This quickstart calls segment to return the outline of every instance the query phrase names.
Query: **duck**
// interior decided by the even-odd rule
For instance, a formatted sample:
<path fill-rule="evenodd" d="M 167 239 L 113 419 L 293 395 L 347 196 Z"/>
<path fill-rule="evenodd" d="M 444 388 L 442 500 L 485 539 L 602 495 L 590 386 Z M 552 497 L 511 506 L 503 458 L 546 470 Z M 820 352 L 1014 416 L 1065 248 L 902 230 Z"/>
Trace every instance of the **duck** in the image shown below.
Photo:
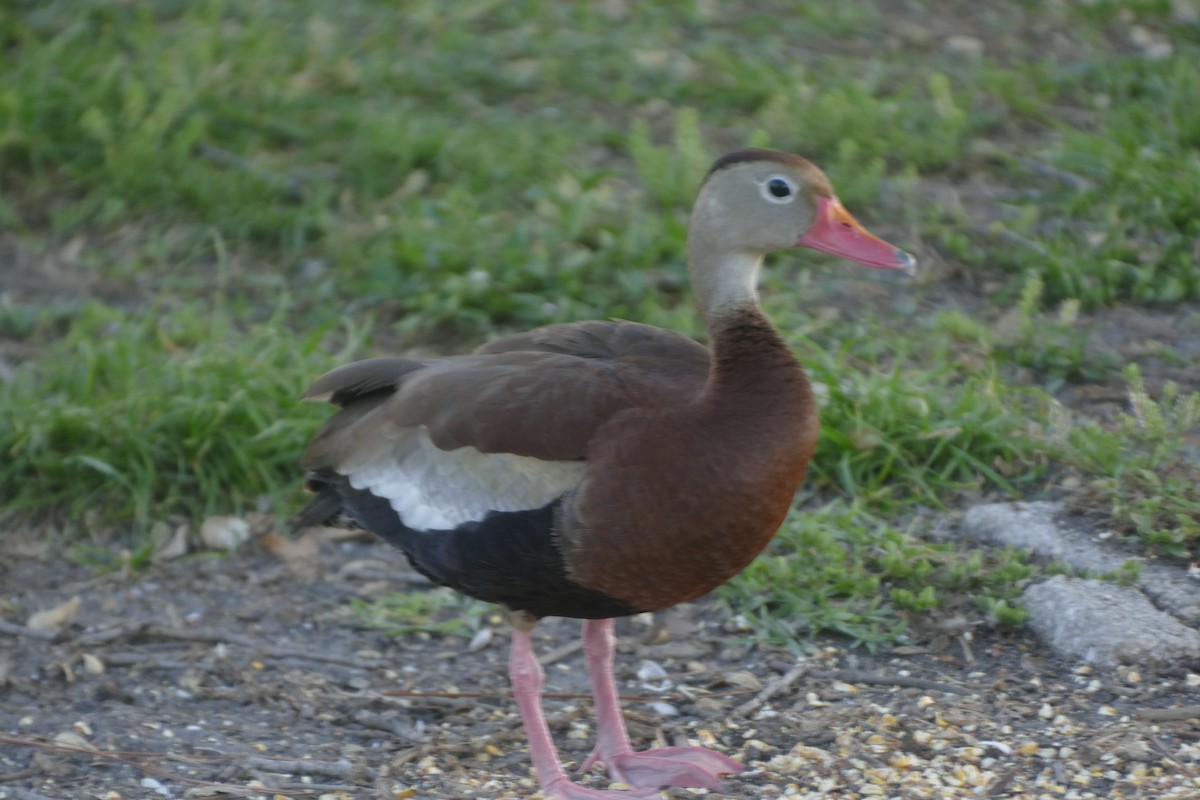
<path fill-rule="evenodd" d="M 745 765 L 715 750 L 687 746 L 634 751 L 622 717 L 613 673 L 616 618 L 667 608 L 699 597 L 732 579 L 763 551 L 785 519 L 818 440 L 818 406 L 803 367 L 760 306 L 756 284 L 766 254 L 801 246 L 879 269 L 915 271 L 914 257 L 868 232 L 842 205 L 825 173 L 802 156 L 750 147 L 717 158 L 701 183 L 688 225 L 687 262 L 696 309 L 707 332 L 707 346 L 677 332 L 621 319 L 554 324 L 492 340 L 469 353 L 439 358 L 380 357 L 346 364 L 318 378 L 303 396 L 338 408 L 309 442 L 301 460 L 312 501 L 295 519 L 296 530 L 341 521 L 364 529 L 403 551 L 415 570 L 442 586 L 502 606 L 512 629 L 509 676 L 541 791 L 553 800 L 607 800 L 654 797 L 665 785 L 720 790 L 722 776 L 739 774 Z M 530 635 L 537 621 L 547 616 L 579 618 L 596 719 L 596 744 L 581 769 L 601 764 L 622 788 L 594 789 L 571 780 L 561 762 L 542 710 L 543 673 Z"/>

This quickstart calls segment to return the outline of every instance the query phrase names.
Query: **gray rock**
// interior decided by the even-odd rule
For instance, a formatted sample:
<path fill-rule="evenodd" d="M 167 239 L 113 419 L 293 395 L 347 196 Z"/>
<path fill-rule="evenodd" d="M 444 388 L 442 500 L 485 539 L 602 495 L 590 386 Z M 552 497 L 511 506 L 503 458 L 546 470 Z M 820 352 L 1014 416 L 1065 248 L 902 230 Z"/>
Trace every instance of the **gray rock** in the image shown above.
<path fill-rule="evenodd" d="M 1159 565 L 1148 565 L 1142 573 L 1138 585 L 1156 604 L 1192 626 L 1200 626 L 1200 582 L 1187 576 L 1182 570 Z"/>
<path fill-rule="evenodd" d="M 1063 561 L 1077 569 L 1098 572 L 1109 572 L 1119 569 L 1127 559 L 1122 555 L 1105 550 L 1086 536 L 1056 523 L 1056 518 L 1062 511 L 1060 504 L 1045 502 L 1016 502 L 976 506 L 967 511 L 962 522 L 962 532 L 974 539 L 999 546 L 1008 546 L 1033 552 L 1041 557 Z"/>
<path fill-rule="evenodd" d="M 977 506 L 966 512 L 961 527 L 962 533 L 976 540 L 995 545 L 1028 550 L 1040 557 L 1062 561 L 1079 570 L 1103 573 L 1117 571 L 1130 557 L 1118 551 L 1095 534 L 1073 528 L 1061 522 L 1062 508 L 1060 504 L 1043 502 L 1029 503 L 1003 503 Z M 1137 586 L 1160 607 L 1193 626 L 1200 626 L 1200 582 L 1190 578 L 1183 570 L 1163 565 L 1147 564 Z"/>
<path fill-rule="evenodd" d="M 1049 580 L 1029 587 L 1024 593 L 1023 600 L 1030 614 L 1030 627 L 1052 648 L 1061 655 L 1079 658 L 1103 666 L 1138 663 L 1163 662 L 1200 657 L 1200 634 L 1157 608 L 1136 588 L 1092 579 L 1086 580 L 1058 575 Z"/>

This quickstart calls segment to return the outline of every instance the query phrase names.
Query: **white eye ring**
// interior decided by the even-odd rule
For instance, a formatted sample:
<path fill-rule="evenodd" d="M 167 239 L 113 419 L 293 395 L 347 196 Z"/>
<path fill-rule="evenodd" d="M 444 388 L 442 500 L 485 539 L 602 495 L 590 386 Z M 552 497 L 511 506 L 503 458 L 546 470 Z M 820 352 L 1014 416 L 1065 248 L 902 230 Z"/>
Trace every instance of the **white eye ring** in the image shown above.
<path fill-rule="evenodd" d="M 789 178 L 780 175 L 776 175 L 769 178 L 760 185 L 762 196 L 769 202 L 776 204 L 787 204 L 794 201 L 796 194 L 796 186 Z"/>

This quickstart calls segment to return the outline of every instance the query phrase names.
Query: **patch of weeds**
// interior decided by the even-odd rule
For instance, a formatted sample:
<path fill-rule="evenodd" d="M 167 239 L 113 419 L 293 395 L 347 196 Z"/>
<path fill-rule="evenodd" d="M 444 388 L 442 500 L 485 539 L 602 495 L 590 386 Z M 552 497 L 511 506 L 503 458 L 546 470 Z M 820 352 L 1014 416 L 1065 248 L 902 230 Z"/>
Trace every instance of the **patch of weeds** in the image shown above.
<path fill-rule="evenodd" d="M 1144 568 L 1144 562 L 1136 559 L 1127 559 L 1116 569 L 1098 576 L 1102 579 L 1123 585 L 1135 585 L 1140 582 Z"/>
<path fill-rule="evenodd" d="M 1060 80 L 1082 92 L 1097 121 L 1085 130 L 1062 125 L 1062 144 L 1052 156 L 1057 166 L 1082 176 L 1091 186 L 1083 191 L 1055 195 L 1042 222 L 1049 250 L 1041 269 L 1050 299 L 1079 298 L 1086 306 L 1129 299 L 1149 303 L 1168 303 L 1200 297 L 1200 276 L 1195 268 L 1195 243 L 1200 235 L 1200 196 L 1194 189 L 1200 182 L 1200 106 L 1193 101 L 1200 93 L 1195 47 L 1180 43 L 1184 51 L 1174 58 L 1157 60 L 1143 58 L 1099 59 L 1087 63 L 1084 69 L 1060 73 Z"/>
<path fill-rule="evenodd" d="M 997 66 L 981 71 L 980 82 L 994 100 L 1002 104 L 1006 112 L 997 118 L 996 123 L 1000 128 L 1014 125 L 1014 118 L 1022 118 L 1044 124 L 1052 123 L 1053 117 L 1051 106 L 1061 89 L 1053 79 L 1051 67 L 1045 63 L 1034 62 L 1021 65 L 1019 69 L 1005 68 Z"/>
<path fill-rule="evenodd" d="M 0 339 L 9 339 L 17 341 L 36 341 L 59 335 L 68 326 L 71 319 L 79 313 L 79 302 L 74 300 L 60 300 L 37 306 L 17 302 L 7 293 L 0 293 Z"/>
<path fill-rule="evenodd" d="M 689 209 L 697 191 L 699 182 L 711 164 L 712 157 L 701 133 L 699 117 L 694 109 L 679 109 L 676 116 L 672 140 L 666 146 L 657 146 L 652 143 L 648 126 L 640 120 L 634 123 L 629 139 L 629 151 L 634 161 L 638 181 L 651 199 L 664 209 Z"/>
<path fill-rule="evenodd" d="M 428 340 L 436 331 L 469 341 L 493 335 L 499 329 L 534 326 L 554 322 L 612 316 L 669 325 L 695 317 L 684 292 L 686 270 L 683 257 L 687 218 L 647 212 L 642 197 L 605 171 L 577 176 L 565 170 L 527 183 L 500 208 L 497 197 L 486 198 L 458 188 L 448 189 L 445 198 L 413 200 L 388 213 L 392 223 L 358 244 L 357 258 L 367 261 L 368 268 L 348 280 L 356 289 L 356 306 L 380 305 L 401 318 L 397 328 L 407 336 Z M 337 239 L 338 249 L 354 249 L 355 238 Z"/>
<path fill-rule="evenodd" d="M 1026 280 L 1016 305 L 995 324 L 990 326 L 956 311 L 941 312 L 935 322 L 937 329 L 977 350 L 982 356 L 999 364 L 1016 366 L 1032 370 L 1047 391 L 1054 392 L 1064 384 L 1104 380 L 1117 367 L 1117 357 L 1112 353 L 1092 351 L 1088 347 L 1088 333 L 1078 322 L 1080 302 L 1072 299 L 1063 301 L 1056 316 L 1043 315 L 1040 310 L 1045 285 L 1039 276 L 1030 275 Z"/>
<path fill-rule="evenodd" d="M 351 609 L 362 625 L 384 631 L 393 636 L 415 633 L 446 635 L 471 636 L 481 625 L 485 616 L 494 607 L 481 601 L 473 600 L 441 586 L 428 589 L 419 589 L 403 592 L 394 592 L 370 601 L 357 598 L 351 599 Z"/>
<path fill-rule="evenodd" d="M 922 502 L 937 505 L 957 491 L 993 487 L 1008 492 L 1035 479 L 1040 472 L 1037 440 L 1031 433 L 1025 394 L 1005 386 L 987 369 L 965 369 L 956 364 L 915 358 L 906 349 L 875 336 L 843 339 L 840 349 L 827 350 L 809 341 L 800 342 L 801 357 L 821 399 L 821 435 L 810 473 L 811 482 L 875 504 Z"/>
<path fill-rule="evenodd" d="M 802 640 L 827 631 L 845 636 L 872 649 L 902 640 L 906 624 L 888 607 L 881 589 L 881 577 L 868 567 L 869 554 L 874 544 L 895 534 L 848 503 L 837 503 L 815 511 L 793 512 L 767 553 L 759 557 L 737 578 L 719 591 L 731 609 L 742 615 L 757 629 L 783 641 Z"/>
<path fill-rule="evenodd" d="M 1065 430 L 1065 456 L 1087 483 L 1085 490 L 1072 499 L 1071 507 L 1083 511 L 1100 511 L 1111 517 L 1114 529 L 1142 546 L 1148 554 L 1194 560 L 1200 556 L 1200 461 L 1188 449 L 1187 437 L 1200 423 L 1200 393 L 1182 394 L 1172 382 L 1165 385 L 1157 402 L 1149 396 L 1137 366 L 1131 363 L 1125 371 L 1132 413 L 1122 415 L 1113 429 L 1093 423 Z"/>
<path fill-rule="evenodd" d="M 977 597 L 977 606 L 986 614 L 988 621 L 999 627 L 1017 627 L 1023 625 L 1028 619 L 1029 615 L 1027 609 L 1010 599 L 989 597 Z"/>
<path fill-rule="evenodd" d="M 757 630 L 778 640 L 795 642 L 832 632 L 873 650 L 904 640 L 907 614 L 925 614 L 943 607 L 949 600 L 972 595 L 998 625 L 1020 622 L 1022 613 L 1014 604 L 1019 584 L 1033 572 L 1021 554 L 1005 551 L 986 554 L 980 551 L 960 552 L 951 545 L 929 544 L 894 528 L 857 502 L 836 501 L 821 507 L 795 509 L 766 553 L 750 565 L 744 573 L 721 590 L 723 600 Z"/>
<path fill-rule="evenodd" d="M 283 307 L 267 322 L 244 332 L 223 314 L 196 305 L 135 317 L 90 303 L 44 357 L 18 367 L 12 379 L 0 384 L 0 491 L 6 511 L 58 516 L 89 528 L 107 527 L 121 520 L 136 533 L 145 533 L 153 522 L 176 512 L 194 519 L 210 514 L 253 508 L 262 494 L 290 498 L 276 508 L 285 515 L 300 481 L 296 458 L 327 411 L 297 402 L 306 383 L 330 366 L 330 358 L 320 349 L 324 329 L 300 339 L 282 329 Z M 362 338 L 351 332 L 349 350 Z"/>
<path fill-rule="evenodd" d="M 862 171 L 877 172 L 884 161 L 896 166 L 928 170 L 944 167 L 960 157 L 968 139 L 972 119 L 946 75 L 937 72 L 913 78 L 899 89 L 888 84 L 886 71 L 866 69 L 834 81 L 835 76 L 793 75 L 767 104 L 760 116 L 761 127 L 785 147 L 800 147 L 814 158 L 836 179 Z M 847 201 L 860 202 L 866 198 L 848 192 Z M 804 108 L 804 114 L 797 114 L 796 108 Z"/>
<path fill-rule="evenodd" d="M 1089 2 L 1073 4 L 1071 8 L 1074 13 L 1083 18 L 1127 25 L 1135 19 L 1152 20 L 1156 23 L 1170 23 L 1174 14 L 1173 3 L 1169 0 L 1092 0 Z"/>
<path fill-rule="evenodd" d="M 66 547 L 64 555 L 72 563 L 99 572 L 108 572 L 119 570 L 125 575 L 139 572 L 151 566 L 156 543 L 155 537 L 147 536 L 141 541 L 130 542 L 131 547 L 117 550 L 98 541 L 79 541 Z M 187 556 L 191 558 L 202 557 L 206 558 L 221 557 L 216 552 L 205 552 Z"/>

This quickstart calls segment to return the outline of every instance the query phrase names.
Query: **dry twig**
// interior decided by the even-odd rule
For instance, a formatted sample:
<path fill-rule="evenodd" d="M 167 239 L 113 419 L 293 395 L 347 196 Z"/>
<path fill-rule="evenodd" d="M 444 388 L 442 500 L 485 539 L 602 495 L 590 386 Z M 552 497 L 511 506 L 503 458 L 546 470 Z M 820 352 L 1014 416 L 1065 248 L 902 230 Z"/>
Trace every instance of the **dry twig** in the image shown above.
<path fill-rule="evenodd" d="M 824 671 L 813 671 L 810 676 L 818 679 L 837 680 L 852 684 L 883 685 L 889 685 L 921 689 L 961 695 L 970 694 L 969 690 L 953 685 L 911 676 L 887 675 L 856 670 L 844 669 Z"/>
<path fill-rule="evenodd" d="M 0 634 L 26 637 L 51 642 L 56 641 L 60 636 L 60 631 L 53 629 L 48 629 L 32 628 L 22 625 L 0 621 Z"/>
<path fill-rule="evenodd" d="M 573 654 L 582 649 L 582 639 L 575 639 L 542 655 L 538 660 L 542 666 L 547 666 Z"/>
<path fill-rule="evenodd" d="M 54 800 L 54 799 L 29 789 L 22 788 L 22 787 L 13 786 L 4 788 L 5 793 L 13 800 Z"/>
<path fill-rule="evenodd" d="M 297 202 L 303 199 L 303 183 L 294 177 L 281 175 L 260 166 L 232 152 L 220 147 L 203 142 L 196 145 L 197 154 L 215 164 L 233 169 L 254 176 L 281 191 L 285 199 L 291 202 Z"/>
<path fill-rule="evenodd" d="M 1134 716 L 1139 719 L 1152 722 L 1182 721 L 1192 719 L 1200 719 L 1200 706 L 1194 705 L 1171 708 L 1146 708 L 1138 709 L 1134 712 Z"/>
<path fill-rule="evenodd" d="M 1164 759 L 1173 763 L 1184 772 L 1193 778 L 1197 778 L 1198 774 L 1196 770 L 1184 763 L 1173 753 L 1173 749 L 1168 745 L 1163 743 L 1160 738 L 1156 736 L 1150 736 L 1148 739 L 1151 745 Z"/>
<path fill-rule="evenodd" d="M 4 774 L 0 774 L 0 783 L 12 782 L 35 776 L 38 771 L 31 769 L 26 769 L 18 771 Z"/>
<path fill-rule="evenodd" d="M 754 699 L 736 708 L 733 715 L 748 716 L 757 711 L 768 701 L 778 693 L 789 688 L 811 670 L 811 664 L 805 660 L 801 660 L 784 675 L 769 682 Z"/>
<path fill-rule="evenodd" d="M 342 665 L 367 670 L 388 666 L 389 662 L 383 659 L 371 659 L 320 652 L 285 646 L 267 644 L 251 636 L 218 629 L 198 628 L 192 629 L 155 625 L 136 625 L 131 627 L 111 628 L 78 637 L 77 641 L 86 644 L 112 641 L 123 638 L 141 637 L 235 645 L 250 649 L 262 655 L 275 658 L 290 658 Z"/>
<path fill-rule="evenodd" d="M 153 654 L 130 652 L 126 653 L 115 653 L 105 654 L 102 659 L 105 664 L 116 666 L 127 666 L 140 665 L 150 669 L 195 669 L 208 672 L 216 670 L 215 666 L 201 662 L 191 661 L 181 661 L 161 658 Z"/>
<path fill-rule="evenodd" d="M 336 761 L 321 761 L 301 759 L 280 759 L 260 756 L 242 755 L 238 761 L 238 765 L 248 769 L 280 774 L 320 774 L 348 780 L 374 780 L 377 776 L 377 771 L 362 764 L 356 764 L 347 759 L 340 759 Z"/>
<path fill-rule="evenodd" d="M 1034 173 L 1057 180 L 1080 192 L 1091 190 L 1095 186 L 1092 181 L 1080 175 L 1063 169 L 1031 158 L 1024 157 L 1019 159 L 1020 164 Z"/>

